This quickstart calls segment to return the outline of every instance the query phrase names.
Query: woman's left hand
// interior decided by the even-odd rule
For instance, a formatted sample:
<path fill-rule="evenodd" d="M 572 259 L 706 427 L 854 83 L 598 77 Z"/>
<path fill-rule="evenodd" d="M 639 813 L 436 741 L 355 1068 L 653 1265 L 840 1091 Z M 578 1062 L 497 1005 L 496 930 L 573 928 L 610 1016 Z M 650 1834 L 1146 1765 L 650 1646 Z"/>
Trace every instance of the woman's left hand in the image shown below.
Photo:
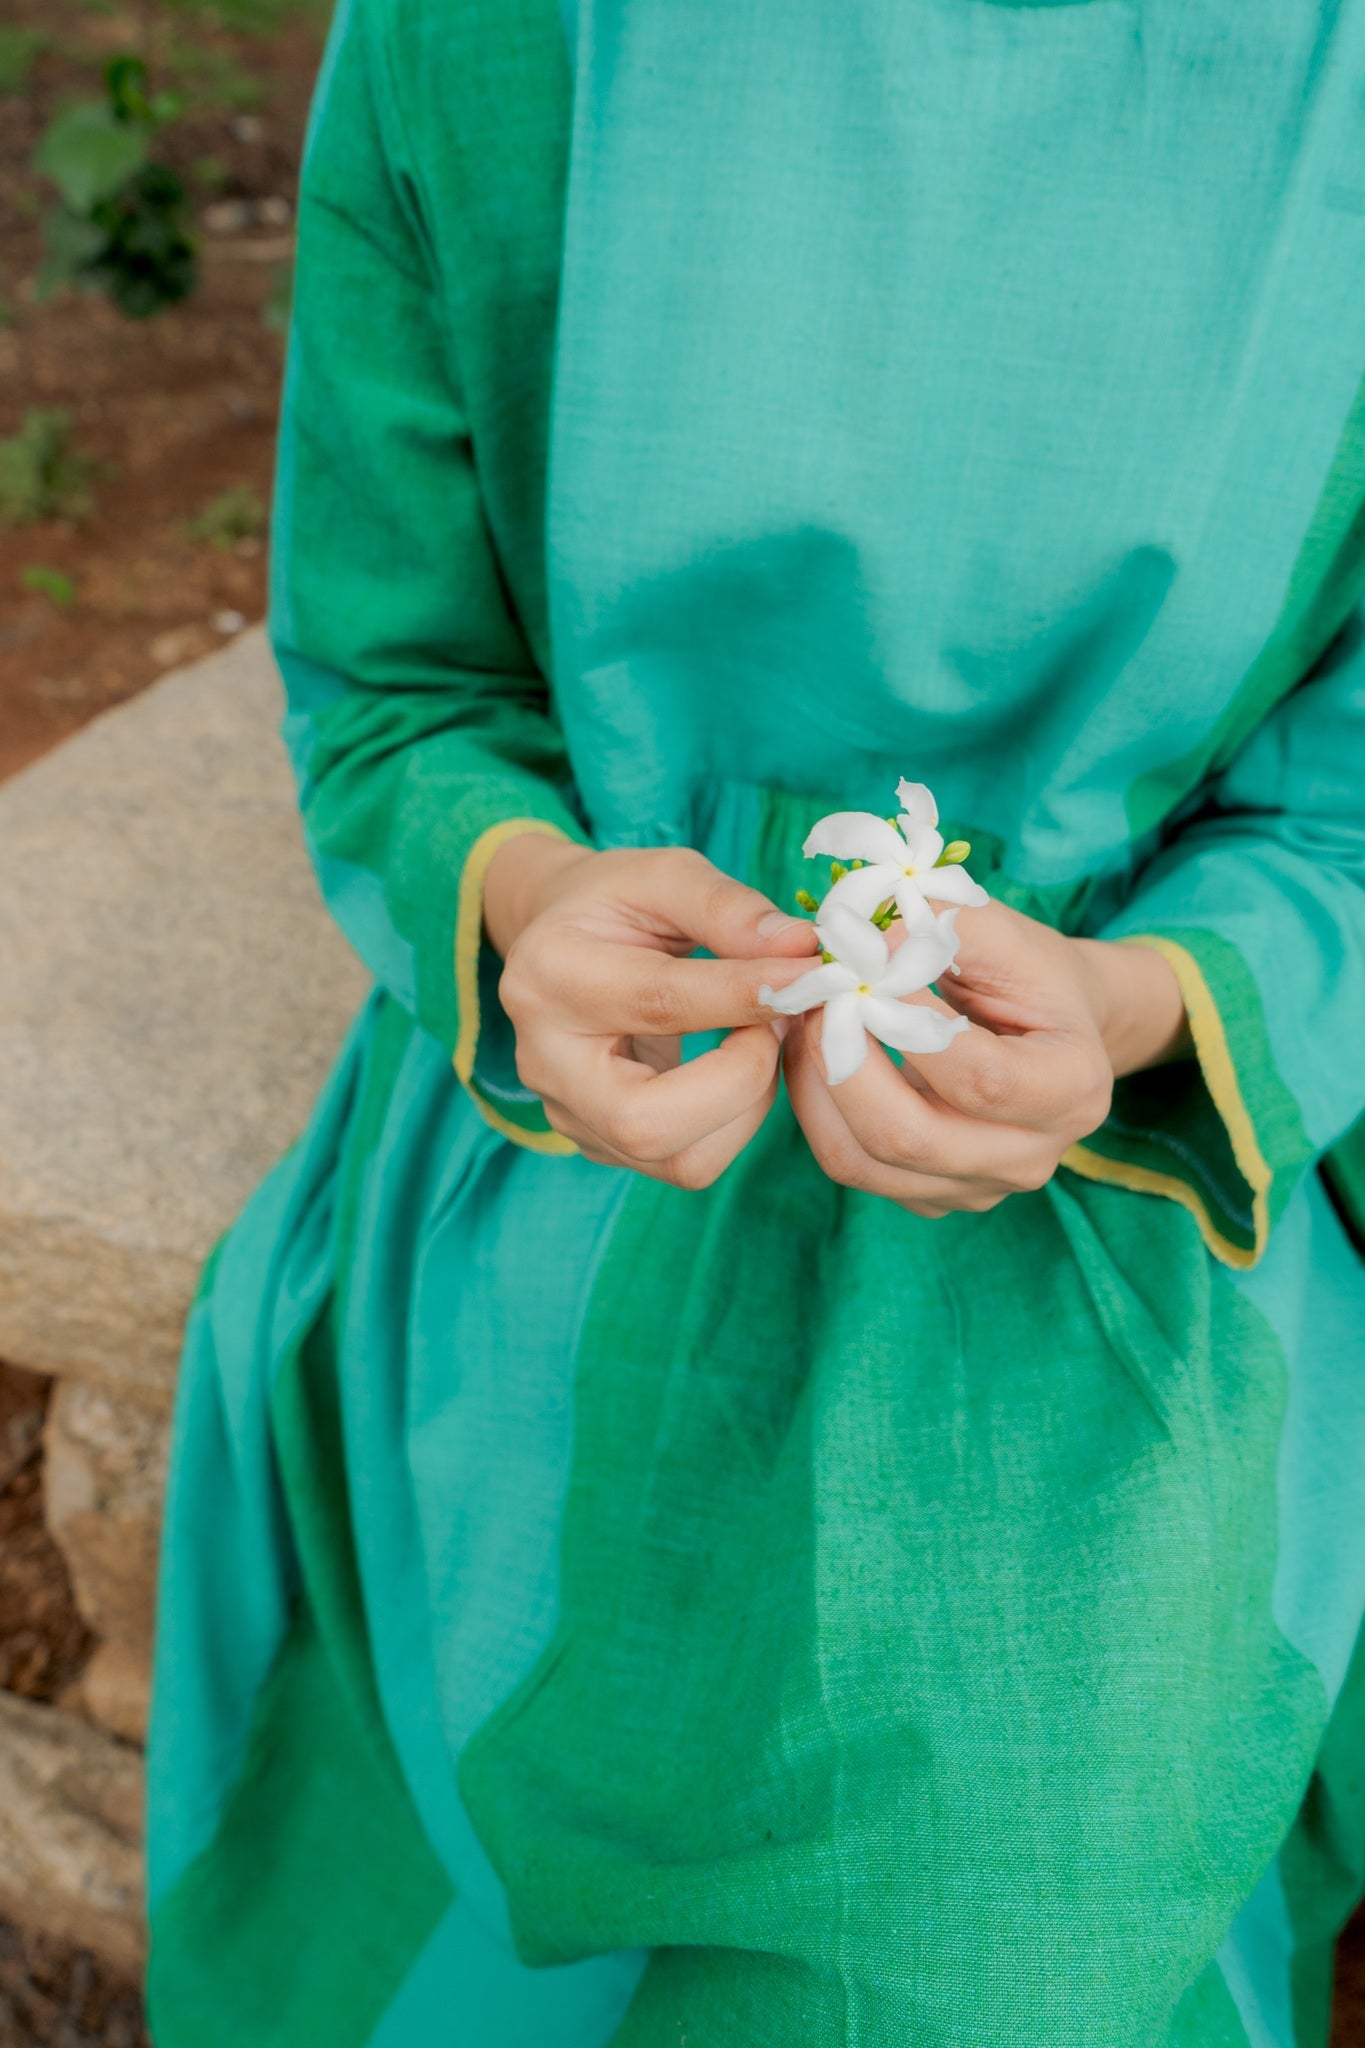
<path fill-rule="evenodd" d="M 1185 1055 L 1189 1047 L 1183 1001 L 1171 966 L 1154 948 L 1067 937 L 998 903 L 959 912 L 959 974 L 942 977 L 946 1003 L 927 992 L 913 1000 L 964 1013 L 974 1025 L 941 1053 L 905 1056 L 900 1070 L 874 1041 L 860 1071 L 835 1089 L 828 1087 L 820 1054 L 820 1011 L 795 1020 L 784 1045 L 786 1076 L 793 1107 L 817 1159 L 831 1179 L 888 1198 L 925 1217 L 991 1209 L 1010 1194 L 1039 1189 L 1051 1178 L 1066 1149 L 1105 1120 L 1115 1077 Z"/>

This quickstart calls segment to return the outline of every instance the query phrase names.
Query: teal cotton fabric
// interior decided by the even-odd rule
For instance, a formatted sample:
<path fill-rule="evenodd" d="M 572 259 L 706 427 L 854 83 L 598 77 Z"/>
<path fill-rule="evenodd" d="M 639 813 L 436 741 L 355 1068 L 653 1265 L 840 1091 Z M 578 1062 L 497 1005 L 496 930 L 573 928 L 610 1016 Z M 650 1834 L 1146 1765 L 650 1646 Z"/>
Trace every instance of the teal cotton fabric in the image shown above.
<path fill-rule="evenodd" d="M 326 895 L 377 979 L 307 1134 L 252 1201 L 208 1271 L 188 1336 L 168 1510 L 151 1763 L 152 2022 L 158 2048 L 533 2048 L 987 2048 L 1325 2048 L 1332 1938 L 1365 1881 L 1365 1274 L 1314 1167 L 1365 1109 L 1365 637 L 1355 610 L 1365 572 L 1365 182 L 1359 174 L 1365 7 L 1288 4 L 997 6 L 978 0 L 576 0 L 342 0 L 310 135 L 281 468 L 273 612 L 306 833 Z M 477 919 L 480 848 L 515 818 L 607 845 L 690 843 L 785 903 L 815 875 L 799 844 L 822 809 L 888 805 L 899 775 L 929 781 L 993 892 L 1063 930 L 1159 944 L 1182 978 L 1199 1058 L 1126 1088 L 1109 1123 L 1039 1193 L 935 1226 L 823 1177 L 784 1102 L 716 1188 L 689 1195 L 558 1152 L 516 1076 Z"/>

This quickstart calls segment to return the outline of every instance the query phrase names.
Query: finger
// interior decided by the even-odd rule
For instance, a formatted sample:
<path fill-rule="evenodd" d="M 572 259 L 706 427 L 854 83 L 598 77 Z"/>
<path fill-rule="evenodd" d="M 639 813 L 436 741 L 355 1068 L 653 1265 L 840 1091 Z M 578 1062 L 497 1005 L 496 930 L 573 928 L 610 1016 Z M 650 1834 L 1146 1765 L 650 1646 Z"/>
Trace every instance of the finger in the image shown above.
<path fill-rule="evenodd" d="M 684 1189 L 699 1189 L 712 1185 L 754 1137 L 771 1109 L 777 1090 L 776 1071 L 769 1087 L 748 1110 L 723 1128 L 660 1161 L 633 1159 L 609 1146 L 561 1103 L 548 1098 L 545 1105 L 552 1126 L 572 1141 L 584 1156 L 598 1163 L 632 1171 Z"/>
<path fill-rule="evenodd" d="M 803 1069 L 814 1066 L 818 1050 L 817 1033 L 809 1028 L 787 1051 L 786 1067 L 789 1089 L 824 1094 L 863 1152 L 878 1164 L 938 1180 L 944 1185 L 980 1181 L 1006 1192 L 1027 1192 L 1043 1185 L 1055 1169 L 1056 1152 L 1037 1132 L 968 1118 L 914 1088 L 876 1044 L 871 1044 L 864 1065 L 834 1093 L 817 1070 L 811 1082 Z"/>
<path fill-rule="evenodd" d="M 607 942 L 568 928 L 544 936 L 535 957 L 512 958 L 499 984 L 503 1003 L 521 1031 L 536 1017 L 556 1020 L 559 1028 L 587 1036 L 623 1035 L 660 1039 L 751 1024 L 770 1018 L 771 1008 L 760 996 L 765 986 L 776 992 L 806 975 L 808 958 L 681 959 L 656 947 Z"/>
<path fill-rule="evenodd" d="M 642 865 L 630 892 L 661 930 L 671 929 L 722 959 L 770 959 L 807 956 L 818 948 L 810 920 L 786 914 L 761 893 L 727 875 L 698 852 L 677 847 Z"/>
<path fill-rule="evenodd" d="M 934 1095 L 969 1118 L 1060 1134 L 1072 1127 L 1092 1129 L 1085 1121 L 1112 1080 L 1102 1047 L 1078 1032 L 1037 1030 L 1006 1037 L 976 1026 L 955 1038 L 944 1052 L 930 1055 L 907 1053 L 905 1057 Z"/>
<path fill-rule="evenodd" d="M 993 1181 L 949 1179 L 889 1165 L 867 1153 L 843 1118 L 838 1102 L 816 1073 L 813 1059 L 802 1063 L 789 1057 L 786 1072 L 792 1106 L 818 1164 L 829 1178 L 851 1188 L 881 1196 L 926 1215 L 940 1215 L 955 1211 L 983 1211 L 998 1205 L 1012 1190 Z"/>
<path fill-rule="evenodd" d="M 519 1064 L 525 1083 L 542 1096 L 565 1106 L 600 1143 L 633 1164 L 666 1160 L 748 1114 L 755 1105 L 776 1090 L 779 1042 L 765 1024 L 732 1032 L 721 1045 L 697 1059 L 663 1072 L 617 1051 L 609 1040 L 557 1036 L 543 1068 L 534 1051 L 519 1052 Z"/>
<path fill-rule="evenodd" d="M 871 1044 L 864 1065 L 833 1094 L 822 1084 L 859 1145 L 870 1157 L 892 1167 L 941 1178 L 944 1182 L 978 1180 L 989 1181 L 1008 1191 L 1023 1192 L 1043 1185 L 1055 1168 L 1055 1154 L 1037 1131 L 969 1117 L 910 1085 L 879 1045 Z M 816 1035 L 808 1030 L 806 1047 L 794 1047 L 788 1059 L 788 1076 L 799 1061 L 812 1059 L 817 1048 Z"/>

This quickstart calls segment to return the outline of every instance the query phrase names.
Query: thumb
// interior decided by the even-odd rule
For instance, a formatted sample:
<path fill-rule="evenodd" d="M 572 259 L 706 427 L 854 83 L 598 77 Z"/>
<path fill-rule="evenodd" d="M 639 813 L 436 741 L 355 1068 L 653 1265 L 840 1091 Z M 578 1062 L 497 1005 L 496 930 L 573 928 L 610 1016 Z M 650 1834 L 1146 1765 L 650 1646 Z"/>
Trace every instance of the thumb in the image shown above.
<path fill-rule="evenodd" d="M 937 986 L 948 1002 L 988 1028 L 1012 1030 L 1056 1028 L 1069 1020 L 1068 994 L 1074 984 L 1069 961 L 1062 958 L 1070 943 L 1050 927 L 996 901 L 959 912 L 956 925 L 960 943 L 953 971 L 941 977 Z"/>
<path fill-rule="evenodd" d="M 720 959 L 762 959 L 808 956 L 819 949 L 812 921 L 782 912 L 766 895 L 730 877 L 701 855 L 680 849 L 664 879 L 667 892 L 667 913 L 682 933 Z"/>

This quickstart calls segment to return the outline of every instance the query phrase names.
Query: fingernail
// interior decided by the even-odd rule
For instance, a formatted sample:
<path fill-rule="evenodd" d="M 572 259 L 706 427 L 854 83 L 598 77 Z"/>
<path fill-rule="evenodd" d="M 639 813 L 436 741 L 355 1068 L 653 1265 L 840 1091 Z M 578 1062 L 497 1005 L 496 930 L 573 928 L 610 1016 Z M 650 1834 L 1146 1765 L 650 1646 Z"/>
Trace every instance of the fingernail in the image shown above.
<path fill-rule="evenodd" d="M 789 1030 L 791 1021 L 788 1017 L 779 1015 L 769 1020 L 769 1027 L 779 1042 L 783 1041 Z"/>
<path fill-rule="evenodd" d="M 783 936 L 793 928 L 807 929 L 805 920 L 796 918 L 775 909 L 762 916 L 756 926 L 757 935 L 766 939 Z"/>

